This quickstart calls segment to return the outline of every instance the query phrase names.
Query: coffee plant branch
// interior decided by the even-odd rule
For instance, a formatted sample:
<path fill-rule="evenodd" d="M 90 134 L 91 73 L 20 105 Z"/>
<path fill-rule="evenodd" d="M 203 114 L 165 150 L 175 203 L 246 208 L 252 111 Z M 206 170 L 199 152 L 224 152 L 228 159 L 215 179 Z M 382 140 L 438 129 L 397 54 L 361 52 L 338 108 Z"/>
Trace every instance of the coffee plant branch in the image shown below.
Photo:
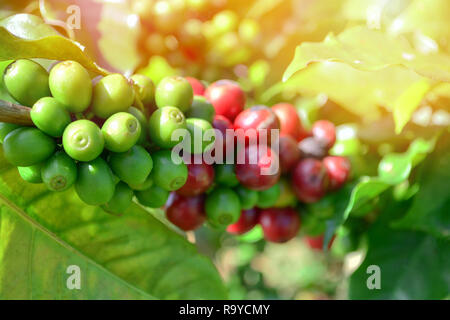
<path fill-rule="evenodd" d="M 31 108 L 6 101 L 0 99 L 0 121 L 10 123 L 21 125 L 29 126 L 33 126 L 33 123 L 31 119 L 30 114 Z"/>

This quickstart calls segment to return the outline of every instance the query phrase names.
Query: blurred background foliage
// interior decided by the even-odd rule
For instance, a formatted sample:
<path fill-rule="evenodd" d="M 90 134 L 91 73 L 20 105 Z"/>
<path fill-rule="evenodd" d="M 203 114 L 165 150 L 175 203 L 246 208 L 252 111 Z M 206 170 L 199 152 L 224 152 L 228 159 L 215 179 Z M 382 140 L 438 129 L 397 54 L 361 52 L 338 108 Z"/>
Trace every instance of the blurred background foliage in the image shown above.
<path fill-rule="evenodd" d="M 450 291 L 450 214 L 448 133 L 450 117 L 450 1 L 446 0 L 239 0 L 45 0 L 33 1 L 17 0 L 1 2 L 0 18 L 5 19 L 19 12 L 39 15 L 63 35 L 82 44 L 89 55 L 103 68 L 129 75 L 135 72 L 146 74 L 156 83 L 165 76 L 176 74 L 196 77 L 208 82 L 224 78 L 237 80 L 248 94 L 248 104 L 272 104 L 285 101 L 295 104 L 306 127 L 317 119 L 326 118 L 338 124 L 338 140 L 332 151 L 335 155 L 346 155 L 352 160 L 354 181 L 349 186 L 315 204 L 302 208 L 302 230 L 300 236 L 283 246 L 264 242 L 259 228 L 238 238 L 203 228 L 187 237 L 206 255 L 211 257 L 228 285 L 231 299 L 267 299 L 422 298 L 446 298 Z M 375 292 L 366 288 L 366 267 L 371 264 L 381 265 L 383 290 Z M 336 238 L 329 252 L 311 248 L 304 236 L 325 236 L 323 248 L 335 233 Z M 81 28 L 72 30 L 63 23 L 72 16 L 71 5 L 80 7 Z"/>

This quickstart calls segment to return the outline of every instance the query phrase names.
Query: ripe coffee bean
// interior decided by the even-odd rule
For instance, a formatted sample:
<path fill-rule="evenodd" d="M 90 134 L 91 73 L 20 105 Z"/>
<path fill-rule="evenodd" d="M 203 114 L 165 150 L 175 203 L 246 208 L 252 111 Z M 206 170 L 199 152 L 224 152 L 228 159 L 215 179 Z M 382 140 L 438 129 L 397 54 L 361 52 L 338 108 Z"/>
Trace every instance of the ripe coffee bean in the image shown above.
<path fill-rule="evenodd" d="M 113 214 L 123 214 L 127 208 L 131 206 L 133 195 L 133 191 L 126 183 L 120 182 L 116 185 L 113 197 L 105 204 L 101 206 L 103 210 Z"/>
<path fill-rule="evenodd" d="M 207 191 L 211 186 L 214 181 L 215 172 L 212 166 L 204 163 L 198 164 L 193 163 L 187 164 L 188 172 L 188 177 L 186 183 L 179 189 L 176 192 L 181 195 L 186 196 L 195 196 L 203 193 Z"/>
<path fill-rule="evenodd" d="M 242 184 L 250 189 L 257 190 L 264 190 L 269 188 L 275 184 L 279 180 L 280 174 L 280 170 L 277 156 L 270 147 L 262 148 L 258 145 L 250 145 L 239 151 L 237 158 L 237 162 L 235 171 L 238 179 Z"/>
<path fill-rule="evenodd" d="M 43 161 L 50 157 L 55 152 L 56 144 L 54 140 L 36 128 L 26 127 L 19 128 L 12 131 L 6 136 L 3 142 L 3 149 L 4 155 L 7 161 L 16 166 L 25 166 L 23 167 L 34 165 Z"/>
<path fill-rule="evenodd" d="M 119 112 L 126 112 L 132 104 L 134 100 L 134 91 L 131 83 L 121 74 L 112 74 L 104 77 L 93 87 L 92 110 L 96 116 L 103 118 L 107 118 L 112 115 Z"/>
<path fill-rule="evenodd" d="M 135 193 L 138 200 L 141 204 L 147 207 L 154 208 L 159 208 L 163 207 L 166 203 L 169 197 L 169 192 L 158 186 L 154 185 L 142 191 L 136 191 Z"/>
<path fill-rule="evenodd" d="M 300 221 L 299 214 L 292 208 L 274 208 L 270 209 L 266 209 L 261 211 L 259 218 L 259 222 L 263 230 L 265 239 L 272 242 L 281 243 L 287 242 L 296 236 L 299 230 L 300 226 Z"/>
<path fill-rule="evenodd" d="M 64 130 L 71 121 L 69 112 L 65 109 L 63 105 L 59 103 L 56 99 L 49 97 L 45 97 L 38 100 L 33 106 L 30 113 L 31 118 L 36 127 L 45 133 L 53 137 L 62 137 Z"/>
<path fill-rule="evenodd" d="M 309 135 L 307 131 L 303 127 L 300 119 L 295 108 L 292 104 L 284 103 L 280 103 L 273 106 L 272 105 L 272 109 L 276 114 L 280 122 L 280 135 L 286 135 L 290 136 L 296 140 L 296 141 L 300 141 Z"/>
<path fill-rule="evenodd" d="M 224 227 L 234 223 L 238 221 L 240 215 L 241 209 L 239 198 L 235 192 L 232 189 L 221 187 L 215 189 L 209 194 L 207 196 L 205 204 L 205 209 L 207 216 L 209 222 L 218 227 Z"/>
<path fill-rule="evenodd" d="M 138 120 L 135 116 L 130 113 L 124 112 L 120 112 L 111 116 L 106 120 L 101 129 L 104 137 L 105 143 L 105 148 L 113 152 L 125 152 L 135 145 L 140 137 L 141 133 L 141 126 Z"/>
<path fill-rule="evenodd" d="M 226 159 L 227 152 L 230 151 L 230 152 L 234 150 L 234 136 L 227 140 L 226 130 L 234 130 L 234 126 L 228 118 L 220 115 L 215 115 L 213 122 L 213 128 L 216 129 L 216 142 L 215 148 L 222 149 L 223 154 L 223 159 Z"/>
<path fill-rule="evenodd" d="M 307 137 L 299 142 L 298 145 L 300 152 L 302 158 L 312 158 L 321 159 L 326 156 L 328 152 L 327 148 L 321 141 L 314 137 Z"/>
<path fill-rule="evenodd" d="M 323 163 L 327 171 L 328 176 L 329 180 L 329 190 L 336 190 L 340 188 L 347 180 L 349 176 L 351 166 L 349 161 L 347 158 L 338 156 L 328 156 L 323 159 Z"/>
<path fill-rule="evenodd" d="M 229 225 L 226 230 L 230 233 L 233 234 L 240 235 L 245 233 L 249 231 L 258 223 L 259 215 L 259 210 L 255 208 L 250 208 L 252 209 L 242 210 L 239 219 L 236 223 Z"/>
<path fill-rule="evenodd" d="M 195 95 L 202 96 L 204 93 L 206 89 L 202 82 L 199 80 L 195 78 L 191 77 L 185 77 L 185 78 L 190 84 L 193 90 L 193 94 Z"/>
<path fill-rule="evenodd" d="M 102 152 L 104 148 L 104 137 L 99 127 L 94 122 L 85 119 L 81 120 L 78 120 L 71 123 L 65 128 L 63 135 L 63 146 L 66 153 L 75 160 L 82 161 L 91 161 L 97 158 Z"/>
<path fill-rule="evenodd" d="M 75 161 L 71 158 L 65 153 L 65 152 L 61 151 L 56 153 L 46 161 L 44 163 L 42 167 L 41 172 L 42 180 L 49 190 L 54 191 L 62 191 L 66 190 L 72 186 L 75 182 L 77 177 L 77 167 Z"/>
<path fill-rule="evenodd" d="M 204 94 L 205 98 L 210 101 L 214 107 L 217 115 L 221 115 L 227 117 L 230 121 L 234 121 L 236 117 L 244 108 L 246 99 L 243 91 L 237 83 L 233 81 L 229 80 L 220 80 L 215 82 L 208 87 Z"/>
<path fill-rule="evenodd" d="M 11 63 L 5 70 L 3 77 L 3 82 L 8 92 L 16 101 L 25 106 L 32 107 L 39 99 L 50 95 L 49 82 L 49 76 L 46 70 L 40 65 L 32 60 L 24 59 L 20 59 Z"/>
<path fill-rule="evenodd" d="M 336 140 L 336 130 L 334 124 L 329 121 L 325 120 L 319 120 L 314 123 L 312 127 L 312 133 L 315 138 L 319 141 L 328 149 L 330 149 L 334 144 Z"/>
<path fill-rule="evenodd" d="M 292 185 L 298 199 L 303 202 L 308 203 L 312 203 L 317 201 L 324 196 L 328 185 L 328 178 L 326 169 L 321 160 L 309 158 L 302 160 L 297 164 L 292 173 Z"/>
<path fill-rule="evenodd" d="M 18 171 L 22 179 L 27 182 L 36 184 L 41 183 L 42 183 L 42 179 L 41 174 L 42 163 L 26 167 L 18 167 Z"/>
<path fill-rule="evenodd" d="M 263 142 L 269 145 L 271 141 L 271 130 L 279 130 L 280 124 L 276 115 L 271 108 L 262 105 L 258 105 L 245 110 L 238 114 L 234 122 L 234 128 L 240 133 L 238 140 L 241 144 L 246 143 L 261 143 Z M 260 140 L 259 141 L 261 134 L 264 134 L 264 139 Z"/>
<path fill-rule="evenodd" d="M 301 154 L 299 147 L 297 146 L 297 142 L 290 136 L 285 135 L 279 138 L 279 156 L 280 166 L 282 173 L 288 173 L 296 164 L 300 160 Z"/>
<path fill-rule="evenodd" d="M 50 70 L 49 83 L 52 96 L 70 112 L 76 113 L 85 111 L 91 103 L 92 95 L 92 86 L 90 77 L 88 72 L 82 65 L 75 61 L 64 61 L 56 65 Z"/>
<path fill-rule="evenodd" d="M 173 106 L 179 108 L 182 112 L 186 112 L 190 109 L 193 99 L 193 91 L 191 86 L 189 82 L 185 78 L 177 76 L 163 78 L 156 88 L 155 93 L 155 99 L 157 107 L 160 108 L 168 106 Z"/>
<path fill-rule="evenodd" d="M 166 209 L 166 216 L 168 220 L 179 228 L 185 231 L 195 230 L 203 224 L 206 218 L 205 213 L 205 196 L 201 195 L 193 197 L 185 197 L 178 195 L 173 195 L 167 204 Z"/>

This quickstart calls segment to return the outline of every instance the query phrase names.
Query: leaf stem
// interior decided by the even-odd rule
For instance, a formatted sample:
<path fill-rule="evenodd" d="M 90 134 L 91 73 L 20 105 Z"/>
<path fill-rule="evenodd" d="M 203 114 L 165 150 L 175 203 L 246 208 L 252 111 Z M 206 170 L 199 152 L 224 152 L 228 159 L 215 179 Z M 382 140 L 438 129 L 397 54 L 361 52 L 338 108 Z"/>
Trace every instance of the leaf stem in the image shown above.
<path fill-rule="evenodd" d="M 33 123 L 31 119 L 30 114 L 31 108 L 6 101 L 0 99 L 0 121 L 10 123 L 21 125 L 29 126 L 33 126 Z"/>

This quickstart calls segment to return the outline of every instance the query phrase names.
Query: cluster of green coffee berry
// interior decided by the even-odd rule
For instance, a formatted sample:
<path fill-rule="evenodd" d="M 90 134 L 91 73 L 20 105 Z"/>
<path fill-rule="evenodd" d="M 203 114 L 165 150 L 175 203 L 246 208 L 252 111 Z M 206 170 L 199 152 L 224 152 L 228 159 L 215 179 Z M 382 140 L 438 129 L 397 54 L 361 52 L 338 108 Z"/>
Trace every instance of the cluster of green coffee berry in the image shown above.
<path fill-rule="evenodd" d="M 183 78 L 173 77 L 163 80 L 156 90 L 152 80 L 145 76 L 136 74 L 128 79 L 120 74 L 112 74 L 92 79 L 88 71 L 80 63 L 73 61 L 60 62 L 51 67 L 49 72 L 39 64 L 31 60 L 21 59 L 11 63 L 4 72 L 3 83 L 11 97 L 20 104 L 31 108 L 30 115 L 34 126 L 21 126 L 9 123 L 0 123 L 0 140 L 3 144 L 4 157 L 12 164 L 17 166 L 21 177 L 30 183 L 44 183 L 51 191 L 64 191 L 73 186 L 81 200 L 90 205 L 99 205 L 111 213 L 122 213 L 131 203 L 134 195 L 146 206 L 157 208 L 165 204 L 170 192 L 179 189 L 185 184 L 188 174 L 187 166 L 181 161 L 174 161 L 170 149 L 179 142 L 171 139 L 173 131 L 179 128 L 193 131 L 195 127 L 206 129 L 212 128 L 211 122 L 195 117 L 196 107 L 191 107 L 193 96 L 192 86 Z M 193 118 L 186 119 L 184 113 L 189 110 Z M 212 118 L 214 108 L 210 105 Z M 199 104 L 206 103 L 200 99 Z"/>

